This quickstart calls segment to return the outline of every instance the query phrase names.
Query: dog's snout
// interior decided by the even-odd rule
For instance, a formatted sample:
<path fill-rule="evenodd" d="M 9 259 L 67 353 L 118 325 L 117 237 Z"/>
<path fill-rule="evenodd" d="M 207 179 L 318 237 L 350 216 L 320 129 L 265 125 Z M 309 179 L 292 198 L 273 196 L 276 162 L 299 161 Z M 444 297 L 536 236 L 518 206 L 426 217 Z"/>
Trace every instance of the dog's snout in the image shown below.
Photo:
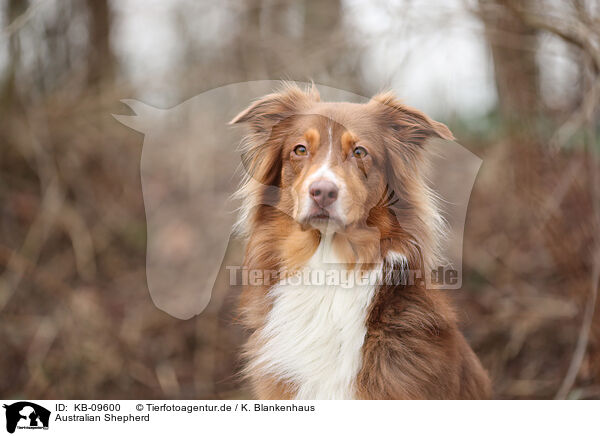
<path fill-rule="evenodd" d="M 335 202 L 338 196 L 338 188 L 335 183 L 325 180 L 319 180 L 314 182 L 310 185 L 309 190 L 310 195 L 317 205 L 324 208 Z"/>

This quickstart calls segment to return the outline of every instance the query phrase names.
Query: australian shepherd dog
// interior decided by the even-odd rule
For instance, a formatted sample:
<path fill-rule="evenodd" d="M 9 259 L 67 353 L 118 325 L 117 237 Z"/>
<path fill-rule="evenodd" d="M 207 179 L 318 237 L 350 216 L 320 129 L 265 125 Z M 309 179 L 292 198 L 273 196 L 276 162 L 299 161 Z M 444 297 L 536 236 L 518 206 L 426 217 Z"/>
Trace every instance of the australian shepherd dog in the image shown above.
<path fill-rule="evenodd" d="M 288 83 L 281 90 L 257 100 L 230 122 L 246 124 L 249 132 L 242 144 L 242 160 L 247 176 L 239 192 L 243 200 L 239 226 L 247 238 L 244 267 L 249 279 L 240 296 L 241 321 L 251 333 L 243 351 L 246 359 L 245 372 L 258 399 L 484 399 L 490 397 L 490 379 L 458 328 L 457 320 L 446 292 L 428 289 L 421 281 L 405 280 L 409 272 L 433 270 L 440 260 L 438 245 L 444 228 L 432 189 L 427 185 L 428 138 L 454 139 L 448 127 L 401 103 L 390 93 L 379 94 L 366 103 L 322 102 L 315 86 L 305 90 Z"/>

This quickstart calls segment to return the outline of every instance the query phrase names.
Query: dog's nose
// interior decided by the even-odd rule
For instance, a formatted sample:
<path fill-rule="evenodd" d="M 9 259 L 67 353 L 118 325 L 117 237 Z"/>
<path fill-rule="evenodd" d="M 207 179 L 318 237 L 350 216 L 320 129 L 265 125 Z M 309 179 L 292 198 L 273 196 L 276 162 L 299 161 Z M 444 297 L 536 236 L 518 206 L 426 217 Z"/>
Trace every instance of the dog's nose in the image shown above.
<path fill-rule="evenodd" d="M 325 180 L 321 180 L 313 182 L 310 186 L 309 191 L 310 195 L 317 204 L 319 206 L 323 209 L 333 203 L 337 199 L 338 193 L 338 187 L 332 182 Z"/>

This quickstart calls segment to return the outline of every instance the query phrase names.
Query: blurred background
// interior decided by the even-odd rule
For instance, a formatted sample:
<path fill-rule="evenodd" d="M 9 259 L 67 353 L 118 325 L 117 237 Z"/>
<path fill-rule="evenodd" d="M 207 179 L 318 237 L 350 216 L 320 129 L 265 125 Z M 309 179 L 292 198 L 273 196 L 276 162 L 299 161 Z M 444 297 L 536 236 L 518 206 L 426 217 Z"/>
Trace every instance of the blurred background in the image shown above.
<path fill-rule="evenodd" d="M 247 398 L 250 394 L 234 375 L 238 367 L 237 348 L 244 338 L 232 312 L 236 292 L 221 275 L 209 306 L 201 315 L 183 322 L 157 310 L 149 296 L 145 274 L 146 220 L 139 177 L 143 136 L 112 119 L 111 113 L 132 113 L 119 100 L 133 97 L 160 108 L 169 108 L 206 90 L 236 82 L 264 79 L 308 80 L 367 96 L 392 87 L 401 99 L 448 124 L 460 143 L 484 160 L 469 205 L 465 230 L 463 289 L 453 292 L 465 334 L 493 378 L 495 398 L 600 398 L 600 304 L 597 297 L 600 273 L 600 168 L 598 156 L 600 81 L 600 3 L 596 0 L 513 0 L 391 1 L 341 0 L 155 1 L 141 0 L 0 0 L 0 374 L 0 397 L 42 399 Z M 227 254 L 229 263 L 241 257 L 241 243 L 233 241 Z"/>

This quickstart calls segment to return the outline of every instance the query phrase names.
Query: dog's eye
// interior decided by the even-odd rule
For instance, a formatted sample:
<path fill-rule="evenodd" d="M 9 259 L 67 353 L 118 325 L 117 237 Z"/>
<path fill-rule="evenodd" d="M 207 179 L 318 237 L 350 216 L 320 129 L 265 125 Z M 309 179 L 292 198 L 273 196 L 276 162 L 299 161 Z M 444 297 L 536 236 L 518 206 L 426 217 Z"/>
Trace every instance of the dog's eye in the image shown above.
<path fill-rule="evenodd" d="M 354 149 L 353 152 L 354 157 L 358 158 L 362 158 L 366 157 L 368 153 L 367 152 L 365 148 L 359 146 Z"/>
<path fill-rule="evenodd" d="M 299 156 L 303 156 L 307 155 L 307 150 L 305 146 L 300 144 L 295 146 L 294 150 L 293 150 L 295 154 Z"/>

